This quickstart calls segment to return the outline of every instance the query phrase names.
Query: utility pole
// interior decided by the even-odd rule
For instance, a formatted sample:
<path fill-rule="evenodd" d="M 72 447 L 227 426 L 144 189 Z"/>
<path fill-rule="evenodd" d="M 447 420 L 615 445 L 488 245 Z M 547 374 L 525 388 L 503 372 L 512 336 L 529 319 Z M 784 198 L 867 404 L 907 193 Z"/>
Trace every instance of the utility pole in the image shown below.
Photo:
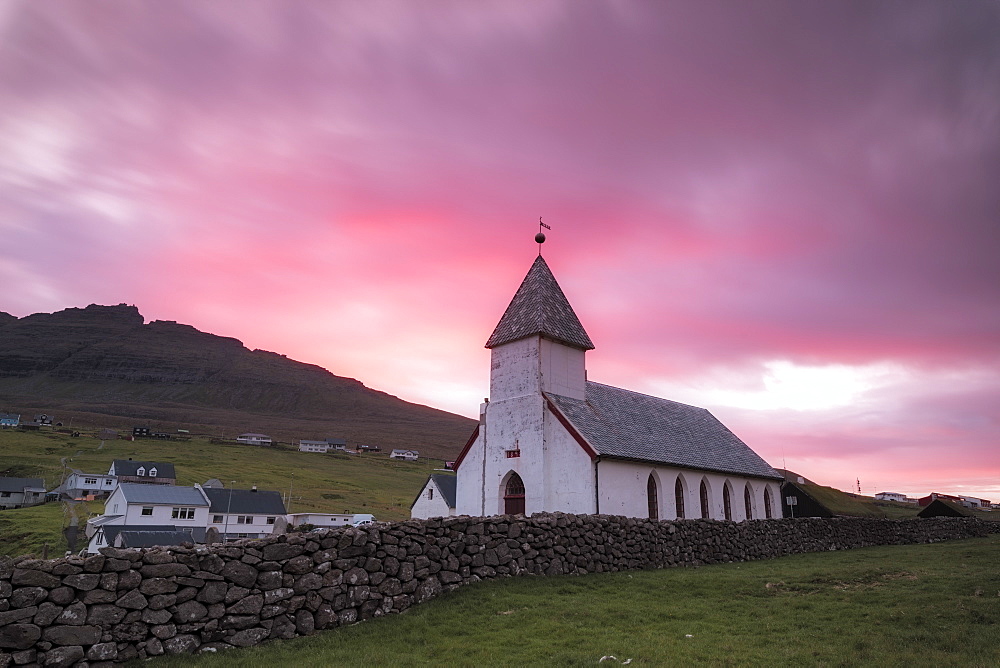
<path fill-rule="evenodd" d="M 224 545 L 228 539 L 228 527 L 230 515 L 232 498 L 233 489 L 236 481 L 231 480 L 230 492 L 228 498 L 227 510 L 224 523 L 224 533 L 222 541 Z"/>

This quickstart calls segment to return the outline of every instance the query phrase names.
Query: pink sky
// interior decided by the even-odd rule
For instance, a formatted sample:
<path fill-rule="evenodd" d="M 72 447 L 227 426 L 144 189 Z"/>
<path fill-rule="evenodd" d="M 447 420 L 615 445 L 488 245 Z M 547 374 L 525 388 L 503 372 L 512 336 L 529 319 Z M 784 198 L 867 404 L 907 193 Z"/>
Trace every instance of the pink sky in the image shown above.
<path fill-rule="evenodd" d="M 7 0 L 0 11 L 0 309 L 19 316 L 91 304 L 135 303 L 147 319 L 173 319 L 328 369 L 407 399 L 472 416 L 488 390 L 487 338 L 538 250 L 532 241 L 539 215 L 552 227 L 544 254 L 597 347 L 587 356 L 590 379 L 707 407 L 767 460 L 838 488 L 925 494 L 931 491 L 1000 498 L 1000 9 L 995 2 L 528 1 L 476 2 L 38 2 Z"/>

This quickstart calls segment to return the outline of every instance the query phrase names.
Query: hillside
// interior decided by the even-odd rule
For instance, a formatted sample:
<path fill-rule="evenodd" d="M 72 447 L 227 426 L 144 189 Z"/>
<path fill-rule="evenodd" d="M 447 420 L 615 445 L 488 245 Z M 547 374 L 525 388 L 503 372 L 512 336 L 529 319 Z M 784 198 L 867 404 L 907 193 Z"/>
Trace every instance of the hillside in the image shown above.
<path fill-rule="evenodd" d="M 474 426 L 473 420 L 407 401 L 367 387 L 356 379 L 339 377 L 320 367 L 295 361 L 273 352 L 247 349 L 239 340 L 202 332 L 190 326 L 168 321 L 146 322 L 136 307 L 91 305 L 18 318 L 0 313 L 0 410 L 27 414 L 45 412 L 91 425 L 127 428 L 138 422 L 163 430 L 186 429 L 219 435 L 258 430 L 280 439 L 340 437 L 351 443 L 370 443 L 388 447 L 413 447 L 430 456 L 454 458 Z"/>

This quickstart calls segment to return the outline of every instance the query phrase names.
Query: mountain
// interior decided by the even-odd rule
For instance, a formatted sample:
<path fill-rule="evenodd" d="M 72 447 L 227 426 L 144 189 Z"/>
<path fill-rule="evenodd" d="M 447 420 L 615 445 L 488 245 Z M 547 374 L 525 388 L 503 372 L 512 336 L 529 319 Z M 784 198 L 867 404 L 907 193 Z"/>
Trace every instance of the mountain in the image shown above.
<path fill-rule="evenodd" d="M 447 460 L 456 456 L 475 424 L 473 420 L 403 400 L 367 387 L 357 380 L 337 376 L 324 369 L 271 352 L 247 349 L 239 340 L 207 333 L 172 321 L 146 321 L 135 306 L 91 306 L 16 318 L 0 311 L 0 412 L 46 412 L 100 426 L 130 427 L 141 422 L 165 430 L 184 428 L 233 437 L 237 432 L 260 431 L 282 440 L 334 437 L 346 438 L 349 444 L 369 443 L 389 447 L 410 447 Z"/>

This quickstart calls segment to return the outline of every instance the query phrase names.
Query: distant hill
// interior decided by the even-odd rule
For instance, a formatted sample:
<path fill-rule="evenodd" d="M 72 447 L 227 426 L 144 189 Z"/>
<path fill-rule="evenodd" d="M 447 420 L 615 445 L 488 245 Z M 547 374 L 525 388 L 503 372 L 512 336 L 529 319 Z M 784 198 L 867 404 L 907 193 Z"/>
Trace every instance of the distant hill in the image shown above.
<path fill-rule="evenodd" d="M 170 321 L 146 322 L 135 306 L 91 306 L 16 318 L 0 311 L 0 412 L 46 412 L 100 426 L 128 427 L 142 423 L 164 430 L 182 428 L 231 437 L 242 431 L 260 431 L 284 440 L 330 437 L 346 438 L 350 444 L 366 443 L 419 449 L 425 455 L 449 459 L 457 454 L 475 425 L 473 420 L 397 398 L 370 388 L 355 379 L 339 377 L 318 366 L 295 361 L 273 352 L 247 349 L 239 340 L 202 332 L 190 326 Z"/>

